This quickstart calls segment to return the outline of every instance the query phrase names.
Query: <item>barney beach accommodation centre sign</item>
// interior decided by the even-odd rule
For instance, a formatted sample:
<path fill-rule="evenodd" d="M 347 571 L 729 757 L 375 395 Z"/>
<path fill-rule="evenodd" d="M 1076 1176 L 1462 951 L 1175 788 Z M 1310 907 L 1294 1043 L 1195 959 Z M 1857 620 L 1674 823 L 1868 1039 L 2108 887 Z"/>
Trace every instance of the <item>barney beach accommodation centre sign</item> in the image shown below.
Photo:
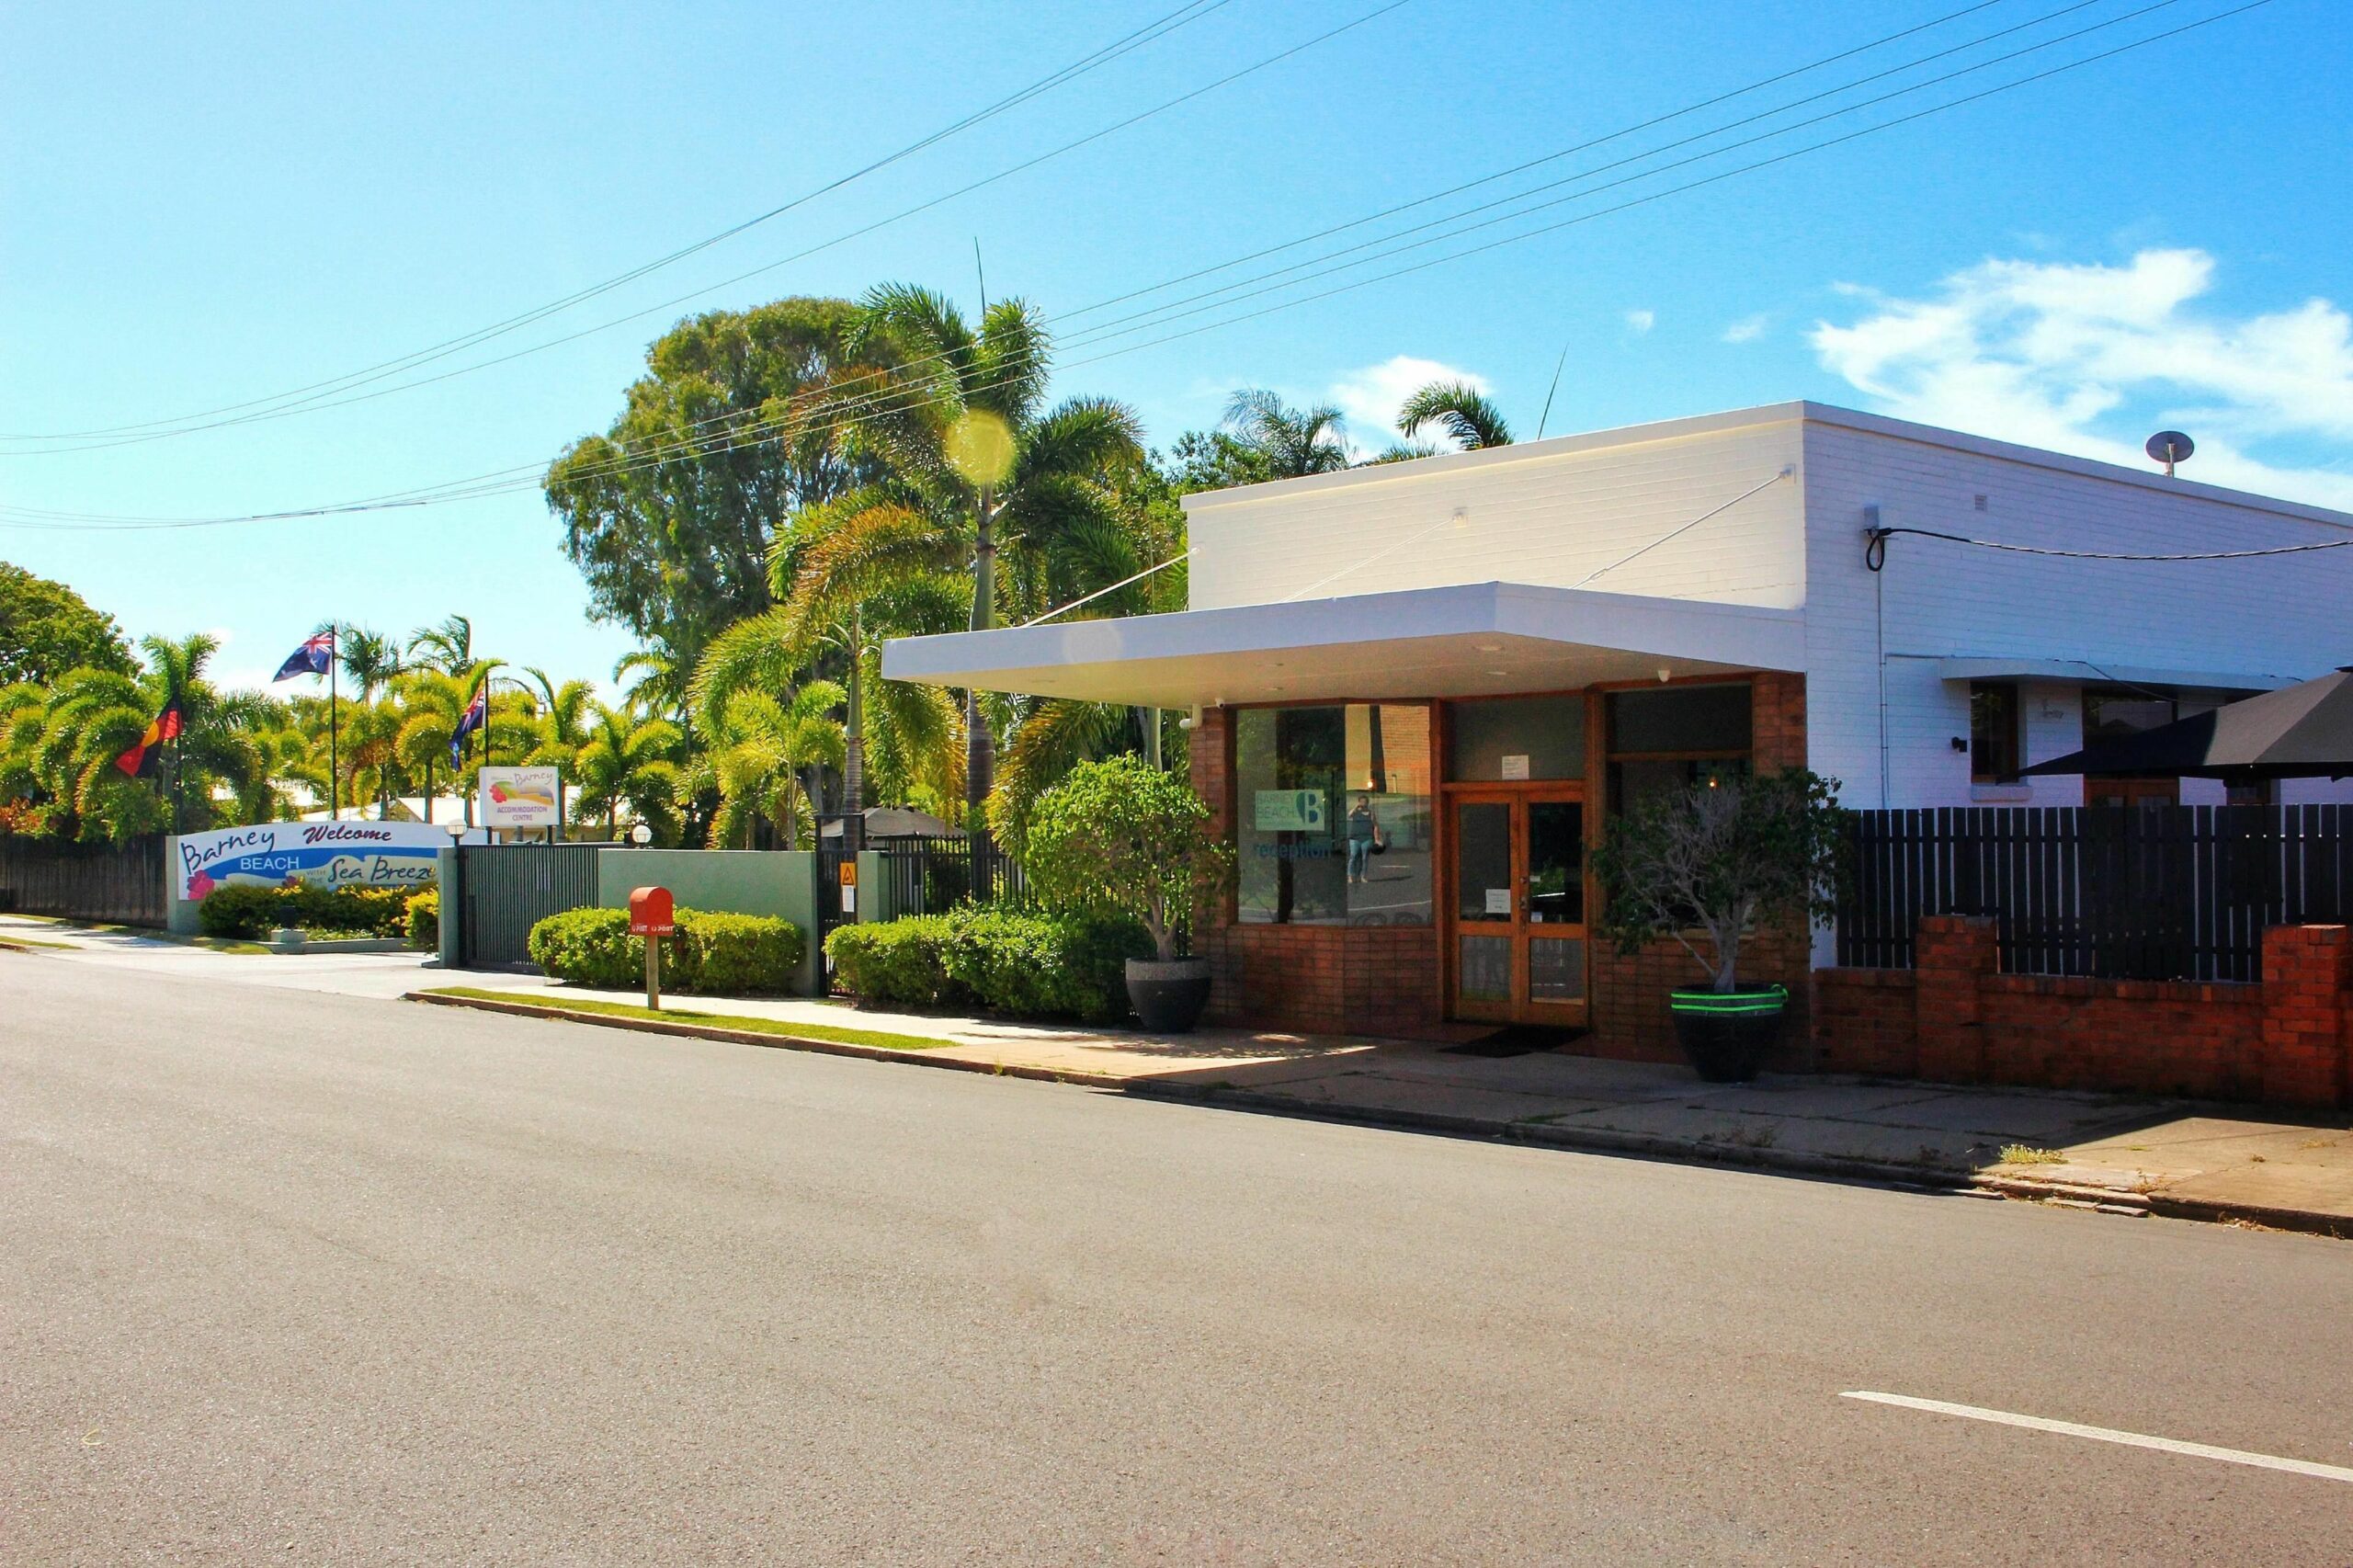
<path fill-rule="evenodd" d="M 278 823 L 181 835 L 172 841 L 173 864 L 182 899 L 199 902 L 219 886 L 280 886 L 295 881 L 328 888 L 422 889 L 437 884 L 438 853 L 452 843 L 448 829 L 437 824 L 387 822 L 335 821 L 317 823 Z"/>

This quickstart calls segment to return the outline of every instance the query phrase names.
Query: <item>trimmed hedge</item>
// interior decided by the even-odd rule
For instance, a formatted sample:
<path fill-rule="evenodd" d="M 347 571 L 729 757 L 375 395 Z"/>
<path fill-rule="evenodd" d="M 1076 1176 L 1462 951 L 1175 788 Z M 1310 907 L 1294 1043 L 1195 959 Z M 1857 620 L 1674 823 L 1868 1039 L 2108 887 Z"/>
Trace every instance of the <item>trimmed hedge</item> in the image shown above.
<path fill-rule="evenodd" d="M 421 950 L 437 950 L 439 944 L 439 903 L 438 889 L 426 889 L 409 895 L 405 902 L 405 934 L 410 947 Z"/>
<path fill-rule="evenodd" d="M 278 928 L 360 933 L 377 937 L 402 937 L 408 929 L 407 894 L 400 891 L 351 888 L 330 890 L 306 885 L 269 887 L 233 884 L 216 888 L 197 904 L 199 929 L 209 937 L 249 939 L 264 937 Z"/>
<path fill-rule="evenodd" d="M 666 943 L 662 961 L 665 992 L 737 995 L 779 994 L 790 992 L 804 950 L 801 929 L 781 918 L 680 909 L 676 912 L 677 933 Z M 527 941 L 530 957 L 556 980 L 595 989 L 627 990 L 642 986 L 644 968 L 644 940 L 629 935 L 626 911 L 597 907 L 574 909 L 544 918 L 534 926 Z"/>
<path fill-rule="evenodd" d="M 827 938 L 827 950 L 843 986 L 870 1005 L 927 1007 L 972 1007 L 1019 1017 L 1074 1017 L 1095 1024 L 1119 1024 L 1130 1016 L 1124 974 L 1127 959 L 1154 957 L 1154 944 L 1141 924 L 1131 920 L 1050 915 L 987 906 L 964 906 L 941 915 L 839 927 Z"/>

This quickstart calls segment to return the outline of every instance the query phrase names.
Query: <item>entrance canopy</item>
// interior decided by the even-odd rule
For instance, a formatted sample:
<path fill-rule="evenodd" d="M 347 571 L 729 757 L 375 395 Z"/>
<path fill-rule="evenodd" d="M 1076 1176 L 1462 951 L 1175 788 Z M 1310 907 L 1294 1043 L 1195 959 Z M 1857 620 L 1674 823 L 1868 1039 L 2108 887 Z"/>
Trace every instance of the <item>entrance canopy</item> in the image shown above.
<path fill-rule="evenodd" d="M 1399 700 L 1573 689 L 1592 684 L 1754 670 L 1802 671 L 1805 639 L 1802 610 L 1490 583 L 892 640 L 884 647 L 883 674 L 890 678 L 942 686 L 1162 708 L 1321 699 Z"/>

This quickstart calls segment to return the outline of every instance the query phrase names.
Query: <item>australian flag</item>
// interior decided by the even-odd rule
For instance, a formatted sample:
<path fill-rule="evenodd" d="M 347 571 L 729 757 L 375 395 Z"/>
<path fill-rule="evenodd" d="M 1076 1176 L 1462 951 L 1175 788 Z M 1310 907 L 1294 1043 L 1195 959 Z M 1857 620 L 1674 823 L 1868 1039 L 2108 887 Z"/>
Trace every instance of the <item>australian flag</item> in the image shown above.
<path fill-rule="evenodd" d="M 457 725 L 450 744 L 450 759 L 453 769 L 461 767 L 465 741 L 474 731 L 483 727 L 486 722 L 487 680 L 478 687 Z"/>
<path fill-rule="evenodd" d="M 306 674 L 315 676 L 327 673 L 335 658 L 335 631 L 331 629 L 317 633 L 306 641 L 285 660 L 273 677 L 273 683 Z"/>

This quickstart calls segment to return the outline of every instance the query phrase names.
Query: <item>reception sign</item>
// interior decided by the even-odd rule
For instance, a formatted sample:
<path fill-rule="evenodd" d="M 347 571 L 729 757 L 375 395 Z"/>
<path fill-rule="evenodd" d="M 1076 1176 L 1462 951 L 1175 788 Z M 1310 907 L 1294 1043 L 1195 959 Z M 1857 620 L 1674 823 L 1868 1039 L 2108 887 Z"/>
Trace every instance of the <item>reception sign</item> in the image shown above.
<path fill-rule="evenodd" d="M 450 835 L 444 826 L 413 823 L 337 821 L 319 823 L 279 823 L 181 835 L 173 840 L 173 869 L 182 899 L 199 901 L 221 885 L 280 886 L 294 881 L 328 888 L 422 889 L 437 883 L 438 853 L 451 845 Z"/>
<path fill-rule="evenodd" d="M 537 829 L 560 825 L 558 809 L 559 772 L 555 767 L 483 767 L 478 773 L 477 819 L 486 827 L 496 829 Z"/>

